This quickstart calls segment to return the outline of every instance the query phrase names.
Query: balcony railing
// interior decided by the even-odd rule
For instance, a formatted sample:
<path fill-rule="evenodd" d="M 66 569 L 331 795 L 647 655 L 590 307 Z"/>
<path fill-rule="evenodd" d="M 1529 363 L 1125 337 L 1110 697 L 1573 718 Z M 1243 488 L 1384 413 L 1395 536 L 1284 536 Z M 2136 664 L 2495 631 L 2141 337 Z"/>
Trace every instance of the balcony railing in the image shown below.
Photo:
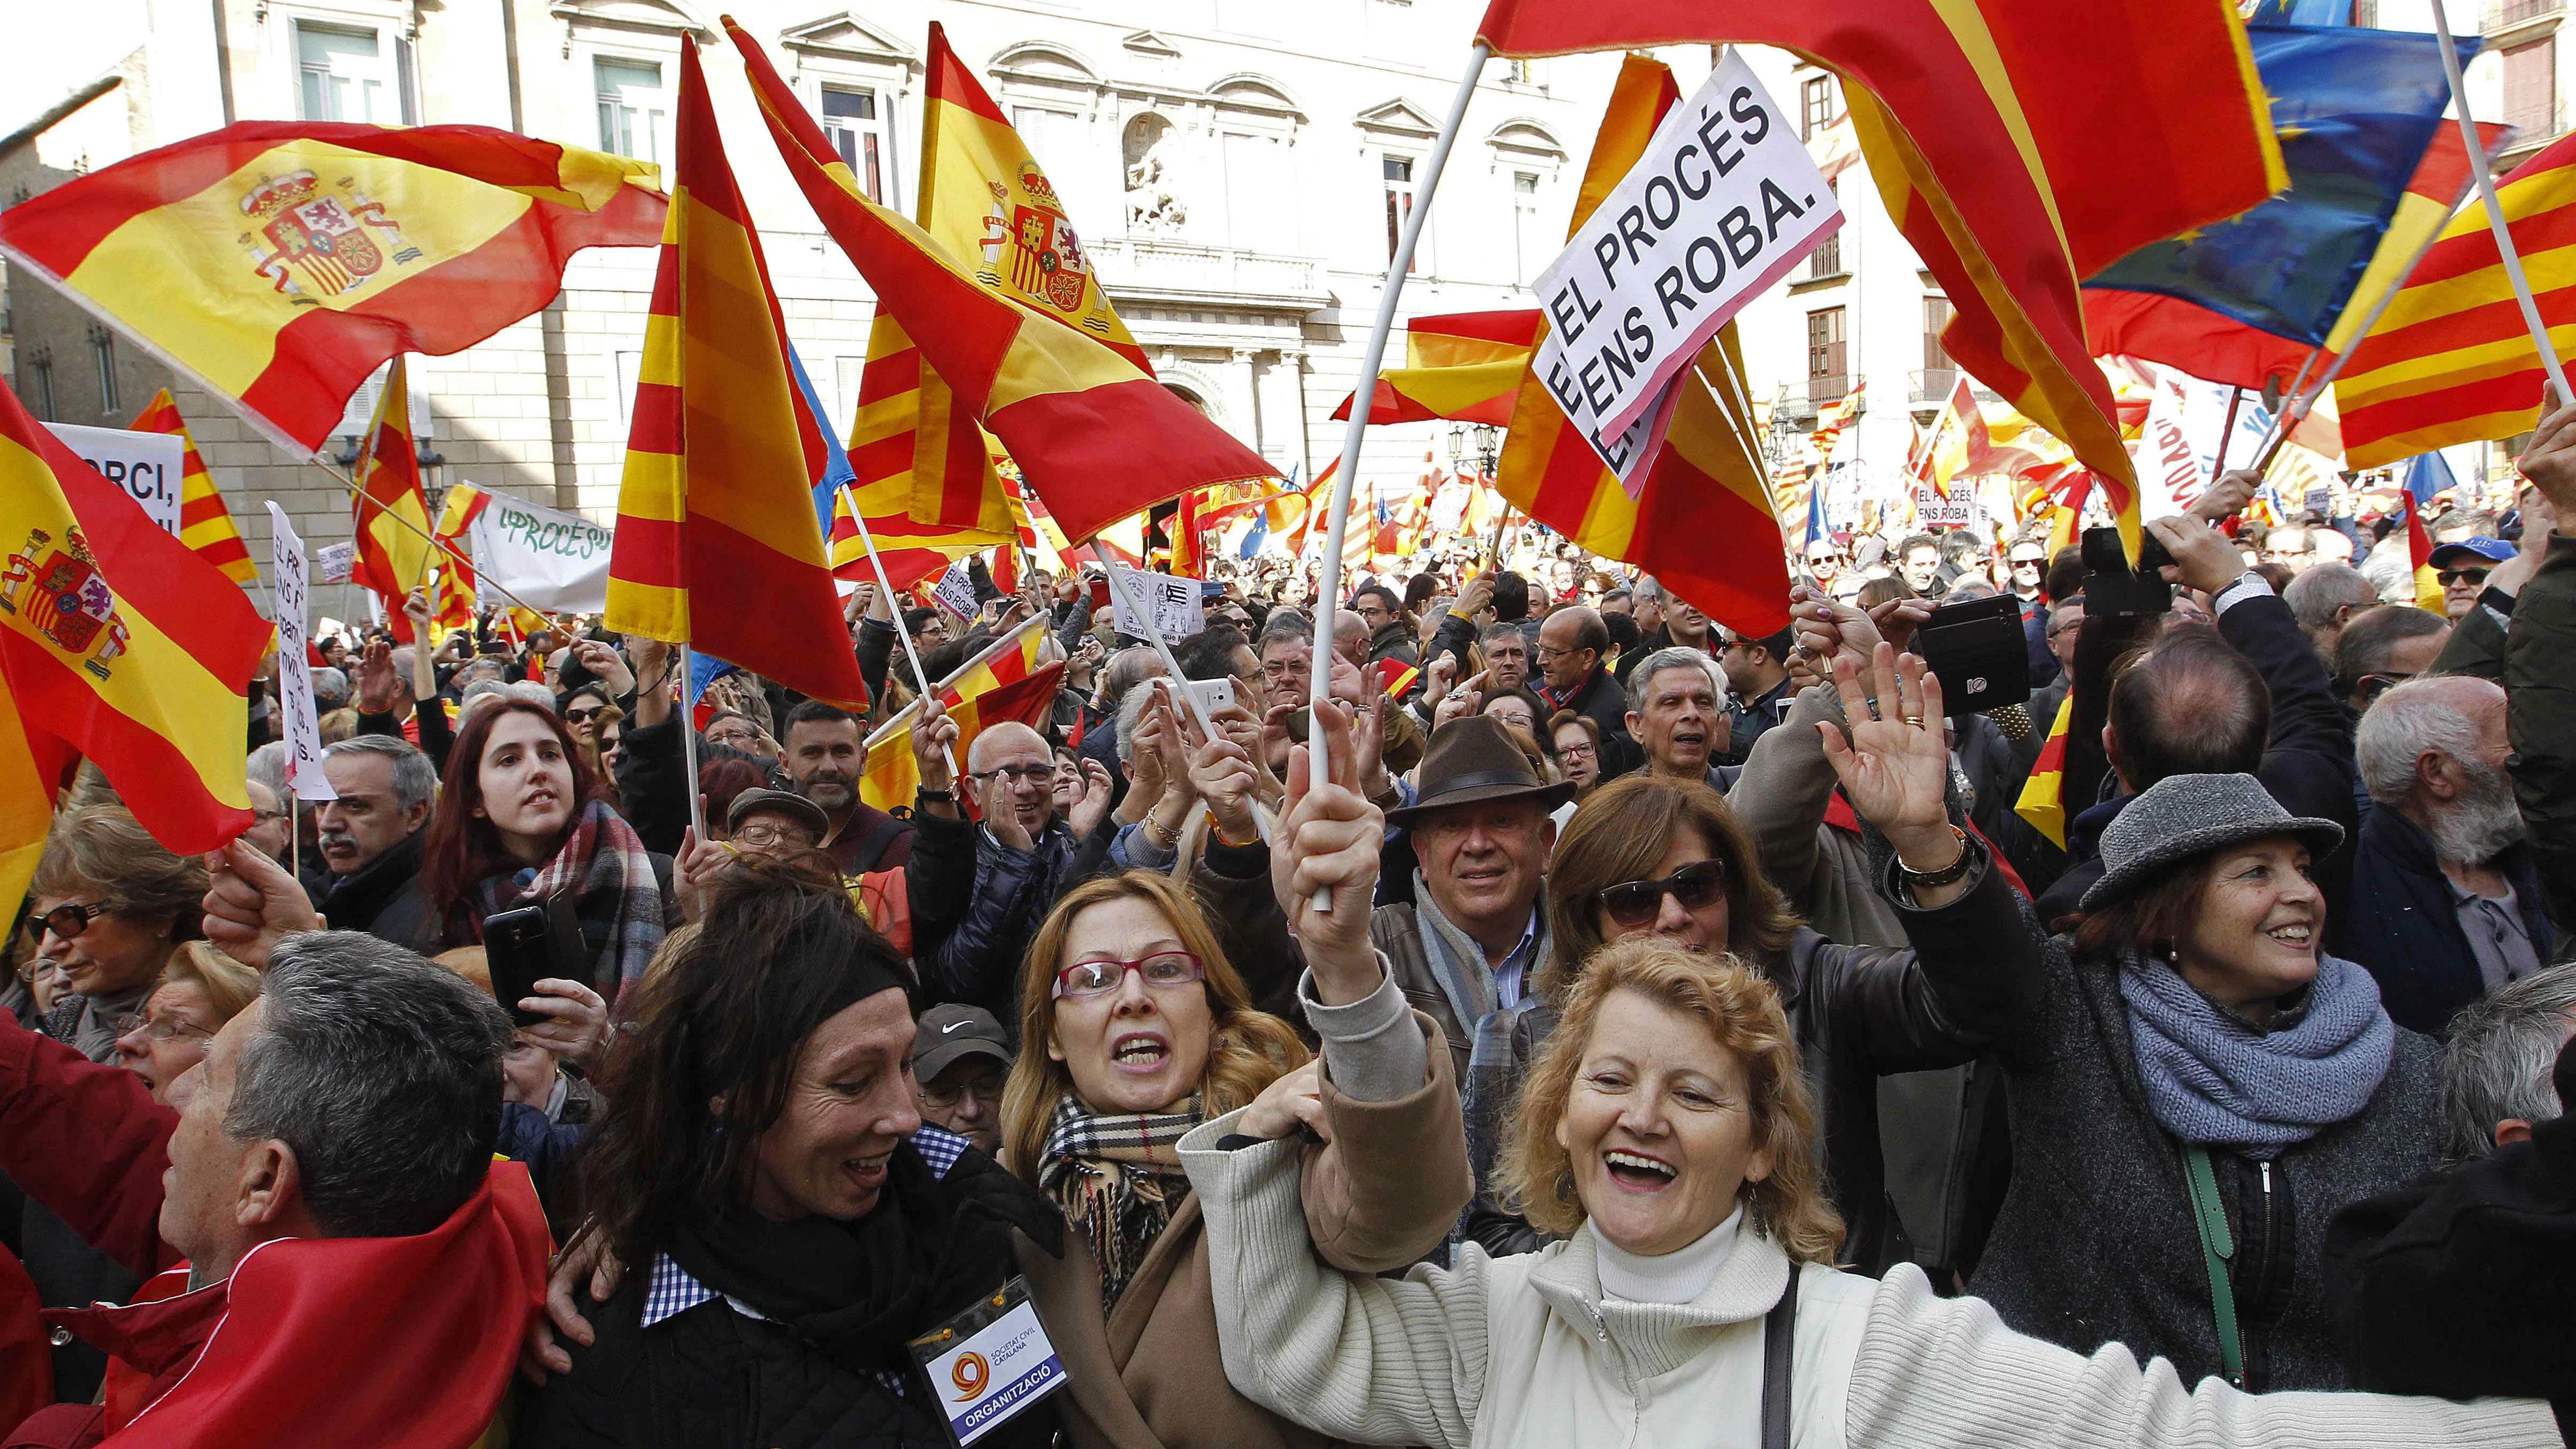
<path fill-rule="evenodd" d="M 2525 22 L 2561 13 L 2566 9 L 2567 0 L 2495 0 L 2486 9 L 2483 28 L 2488 33 Z"/>
<path fill-rule="evenodd" d="M 1910 400 L 1915 403 L 1938 403 L 1946 401 L 1953 391 L 1959 372 L 1955 367 L 1926 368 L 1910 374 Z"/>
<path fill-rule="evenodd" d="M 1103 282 L 1115 293 L 1158 293 L 1276 299 L 1319 306 L 1326 292 L 1321 259 L 1155 238 L 1126 236 L 1099 238 L 1089 248 Z"/>

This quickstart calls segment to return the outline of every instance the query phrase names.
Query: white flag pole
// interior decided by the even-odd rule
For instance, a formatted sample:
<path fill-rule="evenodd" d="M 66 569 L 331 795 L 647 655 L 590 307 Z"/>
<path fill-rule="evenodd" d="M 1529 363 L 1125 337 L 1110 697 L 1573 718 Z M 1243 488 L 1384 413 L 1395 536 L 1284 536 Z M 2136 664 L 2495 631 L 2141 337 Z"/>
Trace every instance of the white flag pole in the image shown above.
<path fill-rule="evenodd" d="M 2513 288 L 2521 312 L 2560 405 L 2576 399 L 2576 392 L 2571 392 L 2564 368 L 2536 305 L 2534 295 L 2509 230 L 2484 150 L 2480 145 L 2465 91 L 2457 51 L 2451 36 L 2443 5 L 2437 0 L 2431 7 L 2440 51 L 2454 103 L 2454 111 L 2505 273 Z"/>
<path fill-rule="evenodd" d="M 914 673 L 921 701 L 927 701 L 934 697 L 931 685 L 902 616 L 871 534 L 846 482 L 838 489 L 838 497 L 853 519 L 892 619 L 894 630 Z M 960 774 L 952 748 L 943 745 L 943 754 L 950 770 L 952 792 L 958 787 Z M 827 563 L 829 555 L 828 534 L 826 540 Z"/>
<path fill-rule="evenodd" d="M 1471 49 L 1470 61 L 1440 132 L 1425 163 L 1412 206 L 1403 222 L 1352 394 L 1352 404 L 1331 497 L 1328 528 L 1319 565 L 1317 616 L 1315 623 L 1316 666 L 1312 671 L 1310 706 L 1321 706 L 1330 696 L 1330 655 L 1342 581 L 1342 554 L 1358 457 L 1400 296 L 1439 181 L 1490 52 L 1481 39 Z M 1311 780 L 1325 779 L 1329 766 L 1321 730 L 1308 730 Z M 1318 890 L 1310 903 L 1315 911 L 1330 912 L 1330 891 Z"/>

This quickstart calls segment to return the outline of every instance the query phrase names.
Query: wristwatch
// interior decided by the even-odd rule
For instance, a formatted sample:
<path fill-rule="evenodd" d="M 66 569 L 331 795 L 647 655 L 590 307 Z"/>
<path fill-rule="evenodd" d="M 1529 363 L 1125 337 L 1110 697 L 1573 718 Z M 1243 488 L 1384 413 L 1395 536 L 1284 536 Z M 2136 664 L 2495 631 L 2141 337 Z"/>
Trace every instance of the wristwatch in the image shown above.
<path fill-rule="evenodd" d="M 1902 880 L 1914 890 L 1935 889 L 1952 885 L 1965 878 L 1975 863 L 1975 856 L 1964 831 L 1953 824 L 1951 830 L 1960 847 L 1958 857 L 1949 865 L 1933 872 L 1920 872 L 1906 865 L 1900 854 L 1896 862 Z"/>

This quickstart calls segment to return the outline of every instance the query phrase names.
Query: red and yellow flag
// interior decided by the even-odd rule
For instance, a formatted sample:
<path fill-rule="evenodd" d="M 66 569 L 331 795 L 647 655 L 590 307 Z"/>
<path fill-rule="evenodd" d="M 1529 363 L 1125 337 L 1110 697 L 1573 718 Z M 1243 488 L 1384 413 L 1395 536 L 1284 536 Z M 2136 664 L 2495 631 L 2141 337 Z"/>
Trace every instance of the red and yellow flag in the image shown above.
<path fill-rule="evenodd" d="M 1574 427 L 1538 377 L 1524 375 L 1497 471 L 1497 487 L 1509 502 L 1594 553 L 1634 563 L 1727 627 L 1752 637 L 1764 637 L 1788 626 L 1788 575 L 1767 477 L 1751 449 L 1757 430 L 1740 380 L 1743 376 L 1733 323 L 1728 325 L 1676 382 L 1682 393 L 1664 443 L 1634 499 Z M 1573 223 L 1578 228 L 1643 152 L 1658 120 L 1680 97 L 1667 66 L 1634 54 L 1623 65 L 1578 195 Z"/>
<path fill-rule="evenodd" d="M 739 26 L 728 25 L 781 154 L 821 221 L 954 394 L 957 412 L 980 420 L 1007 448 L 1027 487 L 1040 496 L 1069 538 L 1083 540 L 1110 523 L 1195 487 L 1277 474 L 1274 468 L 1107 344 L 1019 297 L 999 294 L 921 228 L 863 196 L 832 146 L 757 45 Z"/>
<path fill-rule="evenodd" d="M 1535 308 L 1415 317 L 1407 324 L 1405 364 L 1381 372 L 1369 419 L 1372 424 L 1446 419 L 1506 426 L 1539 336 L 1539 314 Z M 1347 396 L 1331 416 L 1347 420 L 1352 402 Z"/>
<path fill-rule="evenodd" d="M 835 576 L 848 581 L 873 582 L 876 577 L 860 535 L 858 518 L 863 516 L 892 589 L 900 591 L 944 571 L 951 562 L 992 546 L 992 536 L 979 530 L 957 530 L 915 522 L 909 511 L 911 478 L 900 474 L 836 494 L 829 555 Z"/>
<path fill-rule="evenodd" d="M 0 805 L 0 889 L 11 869 L 34 860 L 15 852 L 40 841 L 54 793 L 79 757 L 95 761 L 126 804 L 157 841 L 178 854 L 210 850 L 251 824 L 244 774 L 245 689 L 273 635 L 241 588 L 154 522 L 131 497 L 99 476 L 0 387 L 0 545 L 8 551 L 0 598 L 0 779 L 10 793 Z"/>
<path fill-rule="evenodd" d="M 1061 663 L 1039 669 L 1036 660 L 1045 632 L 1040 617 L 1024 621 L 1016 638 L 996 643 L 985 657 L 976 659 L 936 686 L 944 708 L 960 729 L 952 749 L 962 769 L 975 736 L 991 724 L 1009 719 L 1043 729 L 1062 671 Z M 912 805 L 920 782 L 911 744 L 911 727 L 919 712 L 915 708 L 878 734 L 868 745 L 866 773 L 861 783 L 862 800 L 885 811 Z"/>
<path fill-rule="evenodd" d="M 2472 206 L 2455 216 L 2367 336 L 2355 346 L 2336 387 L 2347 466 L 2358 469 L 2380 466 L 2453 444 L 2507 438 L 2535 426 L 2545 374 L 2501 264 L 2499 250 L 2483 208 Z M 2562 260 L 2576 241 L 2576 134 L 2550 145 L 2498 182 L 2498 193 L 2516 249 L 2526 262 L 2540 313 L 2561 356 L 2576 350 L 2576 281 Z"/>
<path fill-rule="evenodd" d="M 816 698 L 855 706 L 866 698 L 832 581 L 811 492 L 827 460 L 823 437 L 789 371 L 783 323 L 756 232 L 725 156 L 694 42 L 684 37 L 676 120 L 676 167 L 652 298 L 619 504 L 608 591 L 607 627 L 702 649 Z"/>
<path fill-rule="evenodd" d="M 2140 246 L 2248 209 L 2288 183 L 2242 23 L 2229 0 L 1822 0 L 1789 6 L 1762 0 L 1491 0 L 1478 33 L 1498 55 L 1525 57 L 1593 50 L 1728 41 L 1780 45 L 1839 73 L 1860 148 L 1888 211 L 1956 309 L 1943 338 L 1945 351 L 2103 474 L 2133 553 L 2138 537 L 2133 465 L 2122 445 L 2109 386 L 2087 353 L 2079 281 Z"/>
<path fill-rule="evenodd" d="M 168 389 L 162 389 L 130 425 L 133 430 L 179 436 L 184 452 L 180 537 L 182 542 L 237 583 L 248 585 L 257 579 L 257 566 L 247 553 L 240 534 L 201 457 Z"/>
<path fill-rule="evenodd" d="M 2039 755 L 2014 806 L 2014 812 L 2060 848 L 2065 848 L 2067 817 L 2063 800 L 2063 780 L 2068 734 L 2075 703 L 2071 692 L 2062 700 Z"/>
<path fill-rule="evenodd" d="M 597 245 L 650 245 L 659 231 L 664 200 L 650 189 L 653 166 L 474 125 L 401 127 L 307 122 L 243 122 L 145 153 L 59 187 L 0 215 L 0 253 L 40 274 L 217 393 L 238 400 L 252 420 L 280 444 L 307 455 L 319 451 L 353 391 L 387 359 L 405 350 L 443 356 L 474 345 L 552 301 L 571 253 Z"/>
<path fill-rule="evenodd" d="M 405 361 L 397 355 L 387 373 L 357 469 L 358 489 L 353 499 L 356 552 L 353 580 L 379 596 L 396 641 L 412 642 L 412 626 L 402 607 L 410 590 L 426 585 L 434 547 L 429 538 L 430 520 L 411 426 Z"/>
<path fill-rule="evenodd" d="M 448 487 L 434 534 L 451 550 L 438 563 L 439 592 L 434 604 L 435 622 L 443 640 L 447 633 L 473 627 L 478 579 L 472 563 L 467 536 L 471 526 L 490 504 L 490 495 L 474 485 L 461 482 Z"/>

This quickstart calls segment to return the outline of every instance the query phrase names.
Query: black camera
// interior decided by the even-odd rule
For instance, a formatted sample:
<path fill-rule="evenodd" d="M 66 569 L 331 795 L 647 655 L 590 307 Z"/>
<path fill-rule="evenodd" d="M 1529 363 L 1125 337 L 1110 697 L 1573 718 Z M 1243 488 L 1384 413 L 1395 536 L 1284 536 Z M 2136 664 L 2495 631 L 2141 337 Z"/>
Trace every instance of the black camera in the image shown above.
<path fill-rule="evenodd" d="M 1940 680 L 1946 716 L 1989 711 L 2026 701 L 2030 694 L 2028 647 L 2018 602 L 2012 595 L 1994 595 L 1938 606 L 1913 637 L 1911 647 Z"/>
<path fill-rule="evenodd" d="M 2102 615 L 2134 617 L 2165 613 L 2171 609 L 2173 588 L 2162 579 L 2160 569 L 2175 562 L 2156 534 L 2142 530 L 2139 567 L 2131 570 L 2116 526 L 2085 529 L 2081 541 L 2081 558 L 2088 571 L 2083 590 L 2087 617 Z"/>

